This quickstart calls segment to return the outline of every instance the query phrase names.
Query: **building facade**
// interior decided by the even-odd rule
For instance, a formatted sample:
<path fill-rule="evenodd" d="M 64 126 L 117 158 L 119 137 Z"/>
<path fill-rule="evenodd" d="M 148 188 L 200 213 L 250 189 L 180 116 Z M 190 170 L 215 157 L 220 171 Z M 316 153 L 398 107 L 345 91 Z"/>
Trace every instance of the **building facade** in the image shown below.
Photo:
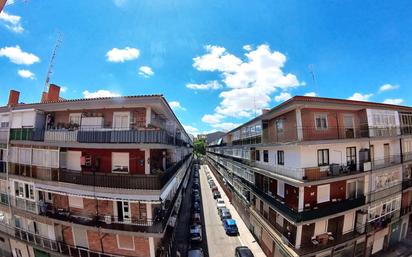
<path fill-rule="evenodd" d="M 310 257 L 339 256 L 371 256 L 405 238 L 410 222 L 412 195 L 411 191 L 412 149 L 412 107 L 407 107 L 365 102 L 313 97 L 297 96 L 270 110 L 263 110 L 261 115 L 229 132 L 222 138 L 209 145 L 207 152 L 207 159 L 209 166 L 226 188 L 231 200 L 258 241 L 267 256 L 306 256 Z"/>
<path fill-rule="evenodd" d="M 159 251 L 167 246 L 181 202 L 181 193 L 192 159 L 192 142 L 165 99 L 160 95 L 137 96 L 68 100 L 60 98 L 58 85 L 50 85 L 48 92 L 43 94 L 41 103 L 19 104 L 19 92 L 11 90 L 8 105 L 0 108 L 0 242 L 1 256 L 28 257 L 52 256 L 97 257 L 135 256 L 148 257 L 161 256 Z"/>

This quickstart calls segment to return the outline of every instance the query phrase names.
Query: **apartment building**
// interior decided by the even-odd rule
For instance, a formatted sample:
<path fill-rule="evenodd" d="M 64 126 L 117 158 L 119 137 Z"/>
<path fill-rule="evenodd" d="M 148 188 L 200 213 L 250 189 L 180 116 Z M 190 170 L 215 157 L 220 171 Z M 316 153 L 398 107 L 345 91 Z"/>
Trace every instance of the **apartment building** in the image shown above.
<path fill-rule="evenodd" d="M 167 248 L 181 200 L 181 193 L 192 159 L 192 142 L 165 99 L 160 95 L 150 95 L 67 100 L 59 97 L 60 87 L 50 84 L 48 92 L 43 93 L 41 103 L 25 104 L 19 102 L 19 91 L 10 91 L 8 106 L 0 107 L 0 244 L 2 256 L 12 255 L 16 257 L 64 256 L 83 257 L 107 257 L 130 256 L 149 257 L 160 256 L 159 248 Z"/>
<path fill-rule="evenodd" d="M 220 139 L 209 145 L 207 152 L 208 165 L 226 187 L 232 202 L 258 241 L 267 256 L 306 256 L 310 257 L 341 256 L 371 256 L 396 243 L 404 238 L 411 222 L 412 187 L 412 107 L 385 104 L 315 97 L 297 96 L 269 110 L 263 110 L 261 115 L 230 131 Z"/>

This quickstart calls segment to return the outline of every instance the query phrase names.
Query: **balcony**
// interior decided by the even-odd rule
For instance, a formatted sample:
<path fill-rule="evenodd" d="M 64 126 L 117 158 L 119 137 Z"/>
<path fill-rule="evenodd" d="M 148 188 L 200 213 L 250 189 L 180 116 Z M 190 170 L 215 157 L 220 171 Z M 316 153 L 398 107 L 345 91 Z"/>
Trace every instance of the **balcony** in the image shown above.
<path fill-rule="evenodd" d="M 371 161 L 372 169 L 373 170 L 385 168 L 392 166 L 394 166 L 402 163 L 402 155 L 391 155 L 385 158 L 376 160 L 376 159 Z M 407 156 L 409 154 L 408 152 Z"/>
<path fill-rule="evenodd" d="M 90 172 L 71 171 L 64 169 L 60 169 L 58 173 L 57 179 L 59 182 L 63 182 L 91 186 L 104 187 L 128 189 L 155 190 L 161 190 L 166 183 L 172 178 L 181 167 L 183 167 L 191 155 L 187 155 L 186 157 L 169 168 L 163 174 L 149 175 L 134 175 L 114 173 Z"/>
<path fill-rule="evenodd" d="M 368 201 L 371 202 L 373 202 L 393 195 L 398 194 L 400 195 L 402 190 L 402 182 L 398 181 L 393 181 L 395 182 L 384 184 L 386 185 L 382 185 L 381 188 L 375 189 L 373 192 L 369 193 Z"/>
<path fill-rule="evenodd" d="M 182 146 L 188 144 L 178 137 L 172 135 L 165 130 L 161 129 L 114 129 L 108 128 L 71 130 L 67 129 L 60 129 L 50 130 L 30 128 L 22 128 L 20 129 L 11 129 L 10 134 L 10 140 L 38 141 L 53 142 L 61 142 L 68 143 L 72 142 L 87 143 L 130 143 L 153 144 L 164 144 Z"/>
<path fill-rule="evenodd" d="M 10 224 L 6 223 L 2 221 L 0 224 L 0 231 L 7 234 L 11 237 L 38 247 L 54 252 L 62 254 L 67 256 L 74 257 L 78 257 L 82 256 L 87 257 L 133 257 L 130 255 L 119 255 L 107 253 L 93 251 L 85 248 L 67 244 L 63 242 L 49 239 L 33 232 L 16 227 Z"/>
<path fill-rule="evenodd" d="M 245 180 L 242 180 L 252 191 L 271 205 L 276 209 L 274 210 L 282 213 L 282 214 L 295 222 L 300 222 L 307 221 L 339 213 L 348 210 L 360 207 L 365 204 L 365 196 L 360 196 L 354 199 L 347 199 L 335 202 L 330 202 L 322 208 L 305 209 L 301 211 L 299 211 L 288 206 L 280 199 L 278 199 L 264 192 L 256 186 L 250 183 Z"/>
<path fill-rule="evenodd" d="M 43 141 L 44 139 L 44 129 L 26 128 L 17 128 L 15 129 L 10 129 L 10 140 L 18 140 L 37 141 Z"/>

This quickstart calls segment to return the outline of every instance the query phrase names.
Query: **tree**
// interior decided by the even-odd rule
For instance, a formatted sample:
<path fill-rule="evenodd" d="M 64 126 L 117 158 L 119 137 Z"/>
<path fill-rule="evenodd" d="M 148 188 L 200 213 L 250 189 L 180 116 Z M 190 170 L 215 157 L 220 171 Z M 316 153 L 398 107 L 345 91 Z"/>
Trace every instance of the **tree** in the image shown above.
<path fill-rule="evenodd" d="M 204 140 L 198 140 L 193 143 L 194 147 L 194 153 L 198 156 L 205 155 L 206 153 L 206 144 Z"/>

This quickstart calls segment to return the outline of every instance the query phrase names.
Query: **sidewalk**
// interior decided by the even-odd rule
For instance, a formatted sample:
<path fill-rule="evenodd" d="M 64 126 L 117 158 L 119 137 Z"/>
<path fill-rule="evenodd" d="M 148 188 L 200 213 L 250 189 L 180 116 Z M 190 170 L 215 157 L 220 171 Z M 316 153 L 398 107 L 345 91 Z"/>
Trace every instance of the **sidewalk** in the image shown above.
<path fill-rule="evenodd" d="M 207 165 L 201 165 L 201 172 L 205 172 L 206 169 L 214 180 L 216 185 L 220 192 L 222 197 L 226 204 L 226 206 L 230 211 L 233 219 L 235 219 L 238 227 L 239 233 L 238 238 L 242 245 L 248 247 L 253 253 L 255 257 L 266 257 L 266 256 L 257 242 L 249 230 L 232 204 L 230 204 L 229 200 L 221 186 L 216 178 L 212 172 Z"/>

